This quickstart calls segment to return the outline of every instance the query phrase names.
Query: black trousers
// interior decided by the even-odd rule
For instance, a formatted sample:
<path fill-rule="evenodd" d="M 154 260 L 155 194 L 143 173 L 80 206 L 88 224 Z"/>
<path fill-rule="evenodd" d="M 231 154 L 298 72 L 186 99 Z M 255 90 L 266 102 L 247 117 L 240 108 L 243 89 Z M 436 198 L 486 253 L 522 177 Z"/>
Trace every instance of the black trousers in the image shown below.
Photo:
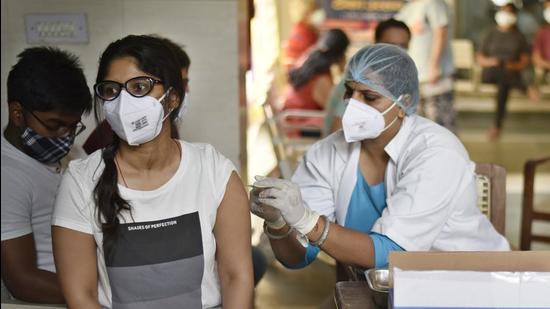
<path fill-rule="evenodd" d="M 512 71 L 505 69 L 503 65 L 496 67 L 486 68 L 482 73 L 482 82 L 487 83 L 496 84 L 497 88 L 496 99 L 496 108 L 494 124 L 496 128 L 502 128 L 503 122 L 507 113 L 507 103 L 511 89 L 518 88 L 524 92 L 526 91 L 525 83 L 524 85 L 520 71 Z"/>

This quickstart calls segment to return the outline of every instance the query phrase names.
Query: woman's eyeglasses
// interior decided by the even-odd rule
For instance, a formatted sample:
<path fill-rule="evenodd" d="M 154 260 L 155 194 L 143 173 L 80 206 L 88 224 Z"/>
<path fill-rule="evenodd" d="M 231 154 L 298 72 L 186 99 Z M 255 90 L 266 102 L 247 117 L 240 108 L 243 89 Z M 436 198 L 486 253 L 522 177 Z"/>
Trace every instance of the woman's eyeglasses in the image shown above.
<path fill-rule="evenodd" d="M 96 95 L 100 98 L 105 101 L 111 101 L 117 98 L 123 88 L 131 95 L 135 97 L 143 97 L 149 94 L 153 89 L 155 84 L 162 84 L 163 82 L 147 76 L 141 76 L 130 79 L 123 84 L 115 81 L 110 81 L 108 80 L 100 82 L 94 85 L 94 90 Z"/>

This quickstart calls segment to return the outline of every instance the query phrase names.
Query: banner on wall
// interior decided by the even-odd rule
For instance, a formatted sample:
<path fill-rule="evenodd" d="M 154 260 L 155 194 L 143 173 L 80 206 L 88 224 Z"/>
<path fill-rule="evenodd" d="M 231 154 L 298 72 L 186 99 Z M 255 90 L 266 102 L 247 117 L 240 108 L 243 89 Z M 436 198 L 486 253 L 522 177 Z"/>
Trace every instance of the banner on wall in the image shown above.
<path fill-rule="evenodd" d="M 318 0 L 326 15 L 327 19 L 336 20 L 358 21 L 365 22 L 377 22 L 391 18 L 403 5 L 407 1 L 401 0 Z"/>

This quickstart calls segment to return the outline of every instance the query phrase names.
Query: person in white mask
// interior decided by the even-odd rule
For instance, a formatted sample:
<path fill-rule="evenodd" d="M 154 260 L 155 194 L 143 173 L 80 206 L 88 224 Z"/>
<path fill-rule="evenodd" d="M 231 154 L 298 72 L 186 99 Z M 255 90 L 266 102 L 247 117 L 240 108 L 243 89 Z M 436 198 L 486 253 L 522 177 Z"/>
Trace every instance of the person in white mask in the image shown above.
<path fill-rule="evenodd" d="M 526 93 L 527 93 L 527 88 L 520 72 L 529 65 L 529 47 L 525 38 L 516 26 L 518 10 L 513 3 L 509 3 L 500 7 L 495 15 L 495 19 L 497 26 L 489 31 L 482 40 L 481 44 L 476 56 L 477 62 L 482 68 L 482 82 L 489 83 L 497 85 L 495 120 L 493 125 L 488 132 L 488 136 L 490 140 L 495 141 L 499 139 L 502 133 L 504 119 L 506 115 L 507 103 L 511 89 L 517 88 Z"/>
<path fill-rule="evenodd" d="M 182 141 L 171 138 L 172 122 L 178 115 L 185 93 L 181 72 L 176 58 L 162 38 L 143 35 L 131 35 L 110 44 L 101 56 L 94 92 L 96 114 L 102 114 L 116 134 L 111 146 L 95 152 L 85 159 L 72 161 L 61 182 L 52 216 L 54 253 L 60 284 L 69 308 L 213 308 L 252 308 L 253 283 L 250 238 L 251 234 L 246 192 L 233 164 L 210 145 Z"/>
<path fill-rule="evenodd" d="M 471 161 L 465 148 L 453 133 L 432 121 L 415 115 L 419 97 L 419 84 L 415 64 L 404 49 L 388 44 L 375 44 L 359 50 L 349 61 L 345 75 L 347 107 L 343 117 L 343 128 L 312 146 L 300 163 L 291 181 L 257 176 L 250 202 L 251 212 L 265 219 L 264 232 L 270 238 L 271 246 L 278 260 L 289 268 L 301 268 L 312 262 L 321 249 L 339 262 L 355 266 L 360 273 L 367 268 L 387 266 L 389 251 L 510 250 L 507 240 L 497 232 L 485 215 L 476 206 L 475 164 Z"/>
<path fill-rule="evenodd" d="M 533 52 L 532 50 L 533 65 L 541 71 L 540 78 L 542 80 L 544 74 L 548 76 L 548 72 L 550 72 L 550 0 L 545 0 L 544 5 L 543 16 L 546 23 L 540 26 L 540 28 L 538 29 L 533 42 Z"/>
<path fill-rule="evenodd" d="M 181 69 L 182 80 L 185 91 L 185 95 L 184 100 L 180 108 L 178 109 L 176 117 L 172 123 L 172 138 L 179 139 L 178 124 L 179 124 L 189 109 L 190 102 L 189 83 L 189 70 L 191 62 L 189 57 L 183 48 L 178 44 L 166 38 L 159 37 L 172 51 Z M 89 155 L 99 149 L 105 148 L 112 144 L 114 132 L 107 121 L 103 119 L 88 137 L 83 144 L 83 150 Z"/>

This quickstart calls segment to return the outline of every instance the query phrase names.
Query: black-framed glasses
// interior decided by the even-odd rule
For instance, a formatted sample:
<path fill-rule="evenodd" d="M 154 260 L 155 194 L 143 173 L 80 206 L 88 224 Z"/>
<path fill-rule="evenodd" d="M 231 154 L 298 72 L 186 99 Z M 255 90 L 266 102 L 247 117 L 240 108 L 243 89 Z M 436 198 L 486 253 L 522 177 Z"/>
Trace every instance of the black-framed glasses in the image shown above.
<path fill-rule="evenodd" d="M 120 94 L 123 88 L 131 95 L 135 97 L 143 97 L 149 94 L 152 90 L 156 84 L 162 84 L 163 82 L 148 76 L 139 76 L 128 80 L 124 84 L 114 81 L 106 80 L 98 83 L 94 85 L 94 91 L 96 95 L 100 98 L 105 101 L 111 101 L 117 98 Z"/>
<path fill-rule="evenodd" d="M 68 133 L 74 136 L 75 137 L 82 133 L 86 128 L 86 127 L 80 120 L 79 122 L 69 126 L 61 125 L 54 127 L 48 125 L 31 111 L 28 111 L 39 123 L 49 131 L 51 132 L 55 132 L 56 135 L 61 136 L 62 136 Z"/>

